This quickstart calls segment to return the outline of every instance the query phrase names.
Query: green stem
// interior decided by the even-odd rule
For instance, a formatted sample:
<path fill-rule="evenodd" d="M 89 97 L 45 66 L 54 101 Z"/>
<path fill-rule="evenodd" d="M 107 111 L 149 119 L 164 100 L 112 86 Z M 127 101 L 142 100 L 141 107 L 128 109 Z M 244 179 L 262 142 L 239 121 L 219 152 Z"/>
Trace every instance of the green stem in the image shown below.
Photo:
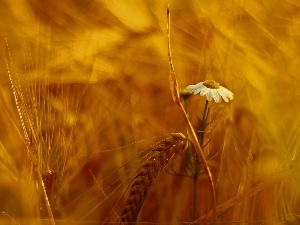
<path fill-rule="evenodd" d="M 203 149 L 204 134 L 205 135 L 206 124 L 208 113 L 208 100 L 206 100 L 206 101 L 203 114 L 202 127 L 201 133 L 200 137 L 201 137 L 200 141 L 200 145 Z"/>

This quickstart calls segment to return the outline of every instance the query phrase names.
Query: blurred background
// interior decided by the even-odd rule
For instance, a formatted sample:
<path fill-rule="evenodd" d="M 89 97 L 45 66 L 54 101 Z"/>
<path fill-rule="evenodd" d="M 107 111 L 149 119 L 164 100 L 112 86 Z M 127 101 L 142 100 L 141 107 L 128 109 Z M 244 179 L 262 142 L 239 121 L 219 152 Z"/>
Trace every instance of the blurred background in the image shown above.
<path fill-rule="evenodd" d="M 186 133 L 184 121 L 178 108 L 172 101 L 168 80 L 169 69 L 166 9 L 170 7 L 170 38 L 173 61 L 180 89 L 207 79 L 213 79 L 234 93 L 234 99 L 229 103 L 209 103 L 211 121 L 206 136 L 209 143 L 205 148 L 206 153 L 213 151 L 216 155 L 208 160 L 216 183 L 217 205 L 224 203 L 230 208 L 220 213 L 220 220 L 229 224 L 234 221 L 244 224 L 254 223 L 265 224 L 298 224 L 294 215 L 300 214 L 299 190 L 300 102 L 300 78 L 299 74 L 300 58 L 300 2 L 295 0 L 261 1 L 174 1 L 160 1 L 68 0 L 63 2 L 46 0 L 8 1 L 0 2 L 0 38 L 1 42 L 0 67 L 0 192 L 2 219 L 14 223 L 12 219 L 32 219 L 32 224 L 43 224 L 40 219 L 48 217 L 31 164 L 28 149 L 37 156 L 38 168 L 43 178 L 54 216 L 57 221 L 79 221 L 118 222 L 128 187 L 138 168 L 147 158 L 138 153 L 151 151 L 151 146 L 165 135 L 174 132 Z M 212 209 L 209 188 L 205 174 L 200 173 L 196 180 L 184 174 L 178 175 L 171 165 L 155 181 L 143 205 L 137 221 L 169 224 L 190 222 L 200 218 Z M 186 101 L 188 112 L 194 127 L 198 130 L 206 98 L 200 96 L 190 96 Z M 248 191 L 241 201 L 231 205 L 225 201 Z M 261 183 L 261 191 L 255 192 L 252 188 Z M 174 165 L 181 163 L 185 157 L 178 157 Z M 28 139 L 33 145 L 25 144 Z"/>

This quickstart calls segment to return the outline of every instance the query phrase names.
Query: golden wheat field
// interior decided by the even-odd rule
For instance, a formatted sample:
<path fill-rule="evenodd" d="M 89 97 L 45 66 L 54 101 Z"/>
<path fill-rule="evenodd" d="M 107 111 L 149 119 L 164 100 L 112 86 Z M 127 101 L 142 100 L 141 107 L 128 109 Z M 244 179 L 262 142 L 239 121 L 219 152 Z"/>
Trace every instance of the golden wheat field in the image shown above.
<path fill-rule="evenodd" d="M 167 1 L 163 0 L 67 0 L 63 1 L 37 0 L 1 0 L 0 5 L 0 225 L 42 224 L 60 225 L 117 224 L 220 224 L 295 225 L 300 223 L 300 0 L 268 0 L 264 1 L 222 0 Z M 208 102 L 209 94 L 195 95 L 186 91 L 185 87 L 202 82 L 208 91 L 220 91 L 220 87 L 212 79 L 233 93 L 233 100 L 217 103 L 215 97 Z"/>

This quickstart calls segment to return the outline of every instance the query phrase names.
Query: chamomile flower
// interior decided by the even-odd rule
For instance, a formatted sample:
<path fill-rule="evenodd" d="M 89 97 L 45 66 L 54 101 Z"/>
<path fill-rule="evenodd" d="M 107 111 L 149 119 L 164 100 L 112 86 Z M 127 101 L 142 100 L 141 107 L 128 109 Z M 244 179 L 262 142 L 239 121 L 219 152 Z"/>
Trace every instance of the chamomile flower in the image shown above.
<path fill-rule="evenodd" d="M 212 80 L 206 80 L 203 82 L 201 82 L 194 85 L 189 85 L 185 88 L 191 93 L 194 93 L 194 95 L 198 94 L 199 92 L 201 96 L 207 95 L 206 96 L 207 100 L 210 101 L 214 98 L 215 102 L 219 103 L 222 101 L 222 97 L 226 103 L 228 101 L 233 99 L 233 93 L 227 89 L 219 85 L 220 84 Z"/>

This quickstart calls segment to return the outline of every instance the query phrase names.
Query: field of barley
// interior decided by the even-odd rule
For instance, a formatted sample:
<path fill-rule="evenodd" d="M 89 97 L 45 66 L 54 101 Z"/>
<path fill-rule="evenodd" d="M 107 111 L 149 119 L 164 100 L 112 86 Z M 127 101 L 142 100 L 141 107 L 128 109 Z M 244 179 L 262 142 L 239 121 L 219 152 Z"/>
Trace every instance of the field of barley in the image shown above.
<path fill-rule="evenodd" d="M 0 5 L 0 225 L 89 224 L 184 224 L 295 225 L 300 223 L 300 0 L 257 1 L 229 0 L 197 0 L 191 1 L 159 0 L 85 0 L 45 1 L 33 0 L 1 0 Z M 186 87 L 212 79 L 233 93 L 233 99 L 219 103 L 200 95 L 187 92 Z M 176 103 L 176 91 L 180 95 Z"/>

